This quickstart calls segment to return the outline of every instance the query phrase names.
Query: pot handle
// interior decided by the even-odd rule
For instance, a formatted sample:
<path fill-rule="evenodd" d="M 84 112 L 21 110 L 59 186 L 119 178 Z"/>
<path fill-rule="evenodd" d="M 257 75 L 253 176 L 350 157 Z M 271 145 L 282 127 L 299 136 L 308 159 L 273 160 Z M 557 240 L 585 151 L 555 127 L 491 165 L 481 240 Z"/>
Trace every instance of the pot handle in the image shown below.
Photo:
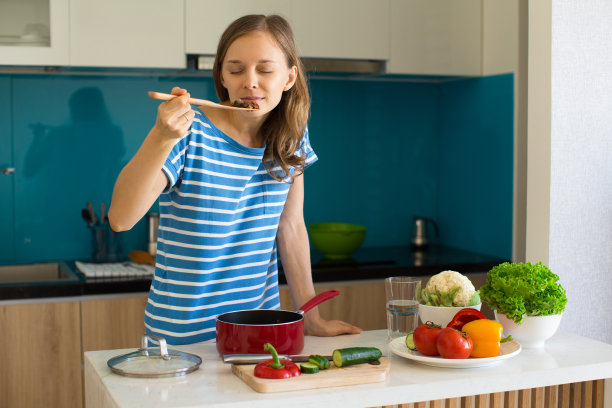
<path fill-rule="evenodd" d="M 340 292 L 336 290 L 330 290 L 321 293 L 314 297 L 303 305 L 297 312 L 303 314 L 316 306 L 321 303 L 333 297 L 337 296 Z"/>

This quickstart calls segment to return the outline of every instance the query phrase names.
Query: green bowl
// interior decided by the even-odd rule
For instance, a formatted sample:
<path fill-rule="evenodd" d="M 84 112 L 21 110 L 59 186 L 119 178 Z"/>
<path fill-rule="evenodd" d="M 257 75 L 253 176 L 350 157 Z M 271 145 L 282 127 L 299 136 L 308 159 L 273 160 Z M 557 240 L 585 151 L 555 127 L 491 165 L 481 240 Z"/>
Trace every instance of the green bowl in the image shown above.
<path fill-rule="evenodd" d="M 320 251 L 327 259 L 342 259 L 349 258 L 363 243 L 367 229 L 364 226 L 344 223 L 318 223 L 309 226 L 309 235 L 312 243 L 318 251 Z"/>

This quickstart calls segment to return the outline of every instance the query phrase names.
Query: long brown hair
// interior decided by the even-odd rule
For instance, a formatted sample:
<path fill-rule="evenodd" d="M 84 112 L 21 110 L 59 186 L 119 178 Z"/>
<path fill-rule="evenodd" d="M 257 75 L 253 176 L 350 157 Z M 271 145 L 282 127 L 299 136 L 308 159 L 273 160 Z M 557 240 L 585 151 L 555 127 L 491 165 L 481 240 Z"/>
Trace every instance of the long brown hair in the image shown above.
<path fill-rule="evenodd" d="M 220 38 L 214 63 L 213 76 L 217 95 L 221 102 L 229 101 L 229 95 L 227 89 L 221 84 L 221 70 L 223 61 L 229 47 L 237 38 L 255 31 L 264 31 L 270 33 L 286 57 L 288 67 L 297 66 L 297 80 L 289 90 L 285 91 L 278 106 L 271 111 L 259 130 L 259 135 L 266 141 L 266 150 L 264 154 L 264 164 L 269 174 L 278 181 L 282 180 L 288 176 L 292 177 L 302 173 L 306 158 L 305 154 L 299 154 L 298 150 L 306 129 L 310 106 L 310 97 L 302 63 L 297 54 L 293 33 L 291 27 L 283 17 L 276 15 L 247 15 L 239 18 L 229 25 Z M 296 168 L 296 172 L 291 176 L 290 167 Z M 275 171 L 274 166 L 279 166 L 281 171 Z"/>

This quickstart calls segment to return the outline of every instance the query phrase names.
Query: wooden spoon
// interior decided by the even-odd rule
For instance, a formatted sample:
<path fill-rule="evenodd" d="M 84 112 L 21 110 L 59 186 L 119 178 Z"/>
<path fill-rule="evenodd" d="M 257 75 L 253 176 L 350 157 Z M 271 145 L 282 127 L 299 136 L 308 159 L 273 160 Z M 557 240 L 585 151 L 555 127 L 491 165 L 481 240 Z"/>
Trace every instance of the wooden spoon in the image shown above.
<path fill-rule="evenodd" d="M 189 98 L 188 101 L 190 104 L 203 106 L 207 106 L 215 108 L 235 110 L 239 110 L 254 111 L 259 109 L 235 107 L 229 105 L 225 105 L 206 100 L 199 99 L 193 98 Z M 167 94 L 158 92 L 149 91 L 148 96 L 153 99 L 168 101 L 178 96 L 175 95 Z"/>
<path fill-rule="evenodd" d="M 147 252 L 142 250 L 134 250 L 129 253 L 129 258 L 134 262 L 140 264 L 146 264 L 150 265 L 155 266 L 156 262 L 154 257 Z"/>

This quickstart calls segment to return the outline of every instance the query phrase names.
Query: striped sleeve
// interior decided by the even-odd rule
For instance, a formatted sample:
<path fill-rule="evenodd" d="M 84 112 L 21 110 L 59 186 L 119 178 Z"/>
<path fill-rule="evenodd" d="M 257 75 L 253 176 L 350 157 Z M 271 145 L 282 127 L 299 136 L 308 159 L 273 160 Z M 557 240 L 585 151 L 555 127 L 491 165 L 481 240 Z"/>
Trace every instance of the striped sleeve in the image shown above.
<path fill-rule="evenodd" d="M 165 191 L 171 190 L 180 178 L 185 166 L 186 153 L 191 133 L 191 131 L 177 142 L 163 165 L 162 170 L 165 173 L 169 180 L 168 186 Z"/>
<path fill-rule="evenodd" d="M 316 162 L 318 158 L 313 149 L 310 142 L 308 128 L 306 128 L 303 138 L 298 149 L 298 155 L 307 157 L 306 158 L 304 169 L 308 167 L 312 164 Z"/>

